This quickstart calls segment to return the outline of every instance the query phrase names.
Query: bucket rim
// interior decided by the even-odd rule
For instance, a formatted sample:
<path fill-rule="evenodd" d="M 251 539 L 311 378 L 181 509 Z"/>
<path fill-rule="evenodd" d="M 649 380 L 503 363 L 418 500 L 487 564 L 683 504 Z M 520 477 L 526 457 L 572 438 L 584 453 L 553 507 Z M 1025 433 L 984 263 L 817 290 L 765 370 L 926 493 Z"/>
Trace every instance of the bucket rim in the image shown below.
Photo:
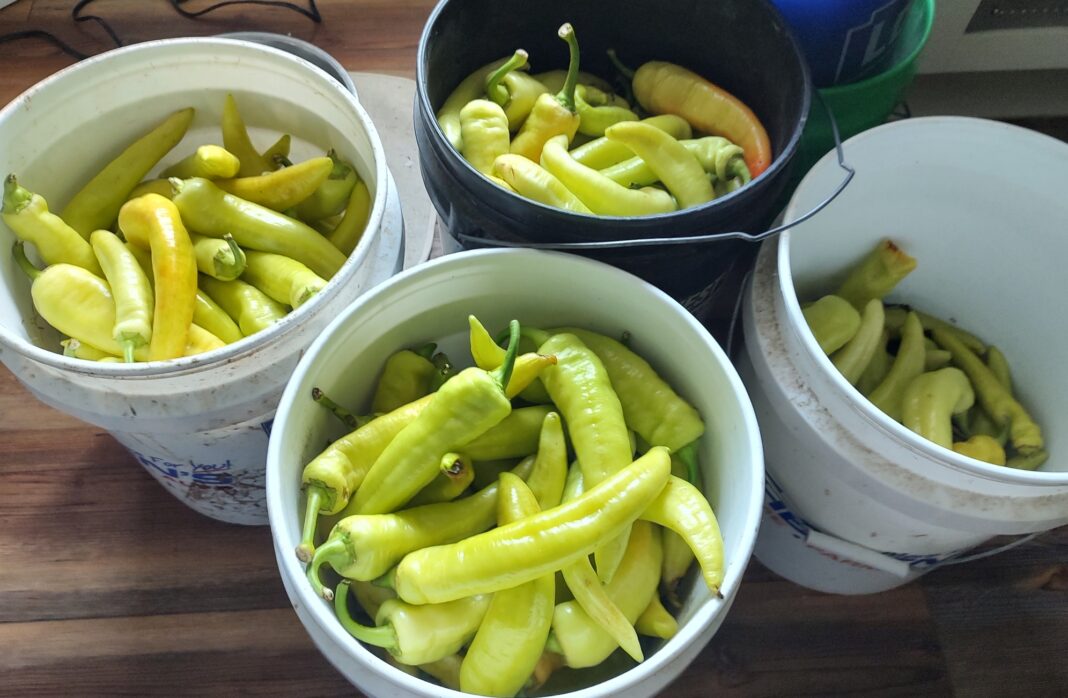
<path fill-rule="evenodd" d="M 818 88 L 821 95 L 831 99 L 877 87 L 883 83 L 896 79 L 905 71 L 914 64 L 928 42 L 933 26 L 936 9 L 936 0 L 916 0 L 915 5 L 908 11 L 915 12 L 917 6 L 924 9 L 922 20 L 923 24 L 917 43 L 909 53 L 895 64 L 875 75 L 854 82 L 822 88 Z"/>
<path fill-rule="evenodd" d="M 386 207 L 387 189 L 391 185 L 384 147 L 374 124 L 355 94 L 328 73 L 309 61 L 288 51 L 249 40 L 214 36 L 158 39 L 115 48 L 79 61 L 54 73 L 26 89 L 0 110 L 0 126 L 12 114 L 22 109 L 43 91 L 52 89 L 86 70 L 99 69 L 99 65 L 130 54 L 149 53 L 177 49 L 172 60 L 181 61 L 183 49 L 206 49 L 213 55 L 225 49 L 247 52 L 309 73 L 308 78 L 315 86 L 340 99 L 353 113 L 370 144 L 376 189 L 365 230 L 381 229 Z M 48 350 L 12 333 L 0 324 L 0 350 L 6 348 L 34 362 L 67 372 L 86 376 L 115 379 L 148 379 L 170 376 L 234 362 L 280 340 L 291 327 L 299 323 L 327 298 L 336 295 L 346 277 L 369 258 L 375 235 L 365 235 L 335 275 L 315 297 L 289 313 L 270 327 L 219 348 L 191 356 L 159 361 L 124 363 L 86 361 Z"/>
<path fill-rule="evenodd" d="M 842 376 L 819 347 L 807 325 L 797 320 L 802 317 L 800 302 L 794 285 L 790 262 L 791 228 L 782 233 L 777 242 L 777 291 L 786 309 L 786 326 L 802 344 L 810 361 L 814 361 L 821 374 L 831 382 L 839 395 L 848 399 L 852 406 L 875 426 L 931 460 L 971 476 L 1002 483 L 1029 486 L 1068 486 L 1068 471 L 1023 470 L 987 463 L 939 446 L 916 434 L 881 411 Z M 1061 148 L 1068 158 L 1068 144 L 1053 137 L 1016 125 L 984 118 L 963 116 L 925 116 L 890 122 L 862 132 L 847 140 L 843 145 L 860 143 L 873 138 L 881 138 L 889 130 L 906 130 L 940 124 L 953 128 L 966 125 L 1002 133 L 1011 132 L 1017 138 L 1032 139 L 1037 148 Z M 836 154 L 832 151 L 818 161 L 798 186 L 797 191 L 813 173 L 829 165 Z M 798 217 L 796 189 L 783 214 L 784 222 Z"/>
<path fill-rule="evenodd" d="M 745 186 L 702 204 L 675 211 L 637 216 L 614 216 L 589 214 L 550 206 L 508 190 L 503 193 L 531 206 L 535 215 L 559 216 L 577 221 L 604 221 L 608 224 L 625 228 L 628 221 L 638 221 L 644 224 L 669 223 L 680 218 L 693 217 L 712 208 L 725 206 L 735 201 L 766 193 L 754 189 L 754 185 L 771 186 L 778 176 L 784 176 L 799 149 L 811 107 L 814 87 L 810 68 L 794 32 L 778 9 L 770 0 L 758 0 L 772 16 L 779 21 L 779 30 L 790 47 L 801 74 L 801 96 L 797 123 L 782 149 L 773 158 L 770 166 Z M 473 181 L 473 193 L 478 197 L 480 191 L 500 193 L 501 188 L 479 172 L 449 144 L 435 116 L 436 111 L 425 88 L 429 68 L 428 45 L 433 36 L 432 29 L 446 7 L 458 0 L 439 0 L 426 20 L 417 45 L 416 76 L 416 120 L 420 112 L 429 118 L 428 136 L 433 145 L 434 156 L 440 158 L 447 169 L 465 171 Z M 624 240 L 629 234 L 622 229 L 614 233 Z"/>

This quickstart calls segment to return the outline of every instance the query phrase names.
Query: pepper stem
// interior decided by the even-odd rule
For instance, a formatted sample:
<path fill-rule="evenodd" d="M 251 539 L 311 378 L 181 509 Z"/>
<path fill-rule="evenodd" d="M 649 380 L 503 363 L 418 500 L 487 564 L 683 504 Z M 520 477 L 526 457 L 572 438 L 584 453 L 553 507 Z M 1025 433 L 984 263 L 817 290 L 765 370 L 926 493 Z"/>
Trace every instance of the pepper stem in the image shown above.
<path fill-rule="evenodd" d="M 246 255 L 230 233 L 225 233 L 223 238 L 227 243 L 230 252 L 233 258 L 232 264 L 223 264 L 224 269 L 218 270 L 227 273 L 235 278 L 243 272 L 247 263 Z"/>
<path fill-rule="evenodd" d="M 359 641 L 375 646 L 384 648 L 391 652 L 397 649 L 397 635 L 391 624 L 375 627 L 367 626 L 357 623 L 350 613 L 347 602 L 349 593 L 349 580 L 343 580 L 338 586 L 334 601 L 335 612 L 343 628 Z"/>
<path fill-rule="evenodd" d="M 338 568 L 330 558 L 334 556 L 347 556 L 347 548 L 343 540 L 336 537 L 327 541 L 315 550 L 307 569 L 306 574 L 313 588 L 320 596 L 328 601 L 332 600 L 334 595 L 333 590 L 326 587 L 322 584 L 319 574 L 320 569 L 324 563 L 330 562 L 332 567 Z"/>
<path fill-rule="evenodd" d="M 321 487 L 310 484 L 307 488 L 306 509 L 302 532 L 302 539 L 296 550 L 296 555 L 301 561 L 306 563 L 312 560 L 312 556 L 315 552 L 314 538 L 317 527 L 317 521 L 321 502 L 324 494 Z"/>
<path fill-rule="evenodd" d="M 134 358 L 135 340 L 131 339 L 125 339 L 120 342 L 123 349 L 123 359 L 125 363 L 134 363 Z"/>
<path fill-rule="evenodd" d="M 627 80 L 633 80 L 635 73 L 635 71 L 624 64 L 618 57 L 614 49 L 608 49 L 606 52 L 610 60 L 618 72 L 624 76 Z"/>
<path fill-rule="evenodd" d="M 37 279 L 42 274 L 41 270 L 34 266 L 30 261 L 26 255 L 23 241 L 19 240 L 14 243 L 12 252 L 17 265 L 33 280 Z"/>
<path fill-rule="evenodd" d="M 488 97 L 500 106 L 507 104 L 511 97 L 507 88 L 500 83 L 508 74 L 527 65 L 529 55 L 524 49 L 518 49 L 508 60 L 487 77 L 485 90 Z"/>
<path fill-rule="evenodd" d="M 19 185 L 15 174 L 11 173 L 5 178 L 2 205 L 0 211 L 7 214 L 17 214 L 29 203 L 33 196 L 32 192 Z"/>
<path fill-rule="evenodd" d="M 372 585 L 388 589 L 395 589 L 395 583 L 396 567 L 392 567 L 384 574 L 372 581 Z"/>
<path fill-rule="evenodd" d="M 569 64 L 564 84 L 560 91 L 555 97 L 558 102 L 572 113 L 576 113 L 575 98 L 575 91 L 577 83 L 579 70 L 579 45 L 573 28 L 570 23 L 565 23 L 558 29 L 558 36 L 567 42 L 569 49 Z"/>
<path fill-rule="evenodd" d="M 518 353 L 521 329 L 518 320 L 512 319 L 509 325 L 509 343 L 507 347 L 505 356 L 500 367 L 490 374 L 496 379 L 502 390 L 505 390 L 510 380 Z"/>
<path fill-rule="evenodd" d="M 312 399 L 333 413 L 338 419 L 351 428 L 354 429 L 359 426 L 359 420 L 355 415 L 343 407 L 331 400 L 322 390 L 317 387 L 312 387 Z"/>

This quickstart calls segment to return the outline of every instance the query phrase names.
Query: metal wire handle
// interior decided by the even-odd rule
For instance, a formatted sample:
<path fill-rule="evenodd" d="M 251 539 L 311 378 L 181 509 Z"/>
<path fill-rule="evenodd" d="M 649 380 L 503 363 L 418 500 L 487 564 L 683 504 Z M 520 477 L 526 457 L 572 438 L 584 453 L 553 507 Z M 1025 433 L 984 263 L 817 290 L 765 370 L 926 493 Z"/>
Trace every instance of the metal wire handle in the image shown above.
<path fill-rule="evenodd" d="M 834 139 L 838 166 L 847 173 L 833 193 L 809 211 L 795 220 L 755 234 L 740 231 L 673 237 L 640 238 L 624 240 L 611 240 L 555 243 L 521 242 L 502 240 L 463 233 L 459 233 L 455 236 L 461 244 L 474 243 L 498 247 L 561 250 L 617 249 L 648 246 L 664 246 L 708 242 L 729 239 L 741 239 L 753 242 L 757 242 L 802 223 L 818 213 L 835 199 L 847 186 L 855 174 L 855 170 L 845 161 L 840 134 L 834 114 L 817 89 L 812 91 L 823 107 L 829 119 Z"/>

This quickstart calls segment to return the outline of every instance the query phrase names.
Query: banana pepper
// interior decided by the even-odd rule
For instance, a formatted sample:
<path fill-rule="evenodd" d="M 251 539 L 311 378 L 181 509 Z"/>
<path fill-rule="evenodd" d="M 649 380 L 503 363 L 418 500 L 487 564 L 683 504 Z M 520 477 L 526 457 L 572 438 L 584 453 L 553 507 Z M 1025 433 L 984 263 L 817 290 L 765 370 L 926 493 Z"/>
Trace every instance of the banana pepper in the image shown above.
<path fill-rule="evenodd" d="M 0 210 L 0 217 L 19 239 L 33 244 L 41 260 L 47 265 L 65 263 L 85 268 L 92 273 L 98 275 L 102 273 L 90 243 L 76 230 L 70 226 L 59 216 L 50 212 L 45 199 L 19 185 L 15 174 L 9 174 L 5 179 L 2 206 Z"/>
<path fill-rule="evenodd" d="M 568 22 L 558 29 L 558 35 L 568 43 L 570 57 L 567 77 L 561 90 L 554 95 L 547 93 L 540 95 L 510 146 L 510 153 L 521 155 L 535 162 L 539 160 L 543 147 L 549 139 L 555 136 L 566 137 L 564 149 L 575 136 L 581 121 L 575 107 L 575 91 L 579 66 L 579 48 L 573 27 Z"/>

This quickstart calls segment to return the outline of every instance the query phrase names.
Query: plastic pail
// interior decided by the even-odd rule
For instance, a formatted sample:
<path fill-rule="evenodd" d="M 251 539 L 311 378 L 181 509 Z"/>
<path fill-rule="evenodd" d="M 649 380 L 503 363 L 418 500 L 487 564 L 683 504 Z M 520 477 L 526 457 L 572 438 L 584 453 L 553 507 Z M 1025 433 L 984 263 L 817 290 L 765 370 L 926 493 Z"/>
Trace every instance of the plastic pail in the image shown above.
<path fill-rule="evenodd" d="M 900 34 L 888 52 L 887 68 L 882 72 L 857 81 L 818 89 L 820 98 L 834 114 L 841 138 L 847 139 L 860 132 L 883 123 L 902 102 L 915 75 L 919 56 L 929 37 L 935 14 L 935 0 L 915 0 L 902 18 Z M 824 106 L 814 99 L 798 149 L 796 172 L 802 174 L 817 160 L 834 146 L 833 131 Z"/>
<path fill-rule="evenodd" d="M 1068 219 L 1068 201 L 1061 190 L 1068 179 L 1068 144 L 1006 123 L 958 117 L 931 117 L 898 121 L 869 130 L 846 143 L 857 175 L 843 194 L 818 215 L 763 246 L 743 302 L 745 347 L 738 364 L 762 428 L 769 484 L 764 521 L 755 553 L 771 570 L 808 587 L 839 593 L 868 593 L 897 586 L 999 535 L 1024 535 L 1068 524 L 1068 394 L 1060 378 L 1067 334 L 1057 319 L 1068 287 L 1062 268 L 1068 249 L 1062 223 Z M 1050 460 L 1035 473 L 987 464 L 933 444 L 886 416 L 845 380 L 820 349 L 803 318 L 800 303 L 833 291 L 847 267 L 888 236 L 918 260 L 918 266 L 892 293 L 888 300 L 911 304 L 966 327 L 1006 353 L 1012 366 L 1015 392 L 1043 428 Z M 832 152 L 822 159 L 802 181 L 784 215 L 788 222 L 807 209 L 838 174 Z M 1013 171 L 990 167 L 991 162 L 1013 161 Z M 1019 184 L 1018 171 L 1028 172 L 1026 187 Z"/>
<path fill-rule="evenodd" d="M 150 42 L 119 49 L 77 63 L 29 89 L 0 112 L 0 171 L 18 173 L 20 182 L 44 196 L 57 210 L 81 185 L 133 139 L 177 109 L 192 105 L 198 112 L 183 142 L 173 149 L 161 166 L 175 162 L 201 144 L 219 141 L 219 120 L 227 91 L 238 99 L 254 141 L 264 147 L 282 132 L 292 134 L 294 160 L 322 154 L 329 146 L 354 164 L 374 195 L 367 230 L 355 251 L 329 284 L 314 298 L 270 328 L 215 351 L 175 360 L 129 364 L 88 362 L 60 355 L 59 335 L 36 316 L 29 293 L 30 284 L 9 255 L 0 255 L 0 359 L 35 396 L 50 406 L 111 432 L 166 489 L 198 512 L 231 523 L 266 524 L 265 465 L 269 431 L 279 397 L 302 352 L 339 311 L 375 283 L 391 276 L 400 266 L 403 233 L 399 202 L 386 166 L 384 152 L 369 117 L 350 92 L 313 65 L 282 51 L 241 41 L 208 38 Z M 0 249 L 9 249 L 14 238 L 6 226 L 0 226 Z"/>
<path fill-rule="evenodd" d="M 780 208 L 795 149 L 808 111 L 811 88 L 804 60 L 783 18 L 766 0 L 682 1 L 668 7 L 656 0 L 607 4 L 597 0 L 548 0 L 534 4 L 517 0 L 443 0 L 430 15 L 419 44 L 415 128 L 424 182 L 447 234 L 467 249 L 496 243 L 545 244 L 692 236 L 740 230 L 755 233 L 765 230 Z M 733 93 L 755 111 L 768 132 L 775 156 L 772 166 L 747 186 L 708 203 L 668 214 L 628 218 L 577 214 L 533 202 L 501 188 L 478 173 L 447 141 L 434 114 L 461 80 L 484 64 L 524 48 L 529 52 L 532 72 L 566 67 L 567 52 L 556 31 L 564 21 L 572 23 L 580 44 L 582 69 L 609 79 L 617 73 L 605 51 L 614 47 L 624 61 L 635 67 L 654 58 L 683 65 Z M 740 239 L 720 239 L 698 244 L 584 250 L 580 253 L 624 269 L 664 289 L 700 318 L 729 315 L 756 250 L 753 244 Z"/>
<path fill-rule="evenodd" d="M 299 364 L 281 400 L 268 455 L 267 487 L 272 533 L 279 570 L 293 606 L 314 641 L 339 671 L 369 696 L 447 698 L 470 696 L 412 676 L 370 651 L 341 626 L 331 604 L 318 597 L 293 549 L 300 540 L 305 498 L 300 488 L 303 466 L 344 430 L 335 418 L 312 401 L 309 390 L 315 385 L 355 411 L 368 405 L 380 367 L 396 349 L 433 341 L 459 365 L 470 364 L 468 314 L 474 314 L 490 328 L 503 327 L 512 317 L 533 326 L 580 325 L 615 337 L 628 329 L 635 349 L 702 414 L 707 431 L 698 444 L 704 488 L 723 532 L 725 573 L 720 596 L 713 595 L 694 569 L 682 588 L 677 633 L 670 639 L 645 645 L 645 661 L 617 675 L 562 671 L 553 677 L 556 688 L 551 694 L 580 698 L 638 697 L 657 695 L 693 660 L 721 625 L 741 586 L 759 519 L 764 480 L 760 439 L 748 397 L 729 359 L 705 329 L 665 293 L 618 269 L 573 255 L 531 250 L 480 250 L 449 255 L 400 273 L 353 303 L 322 333 Z"/>

